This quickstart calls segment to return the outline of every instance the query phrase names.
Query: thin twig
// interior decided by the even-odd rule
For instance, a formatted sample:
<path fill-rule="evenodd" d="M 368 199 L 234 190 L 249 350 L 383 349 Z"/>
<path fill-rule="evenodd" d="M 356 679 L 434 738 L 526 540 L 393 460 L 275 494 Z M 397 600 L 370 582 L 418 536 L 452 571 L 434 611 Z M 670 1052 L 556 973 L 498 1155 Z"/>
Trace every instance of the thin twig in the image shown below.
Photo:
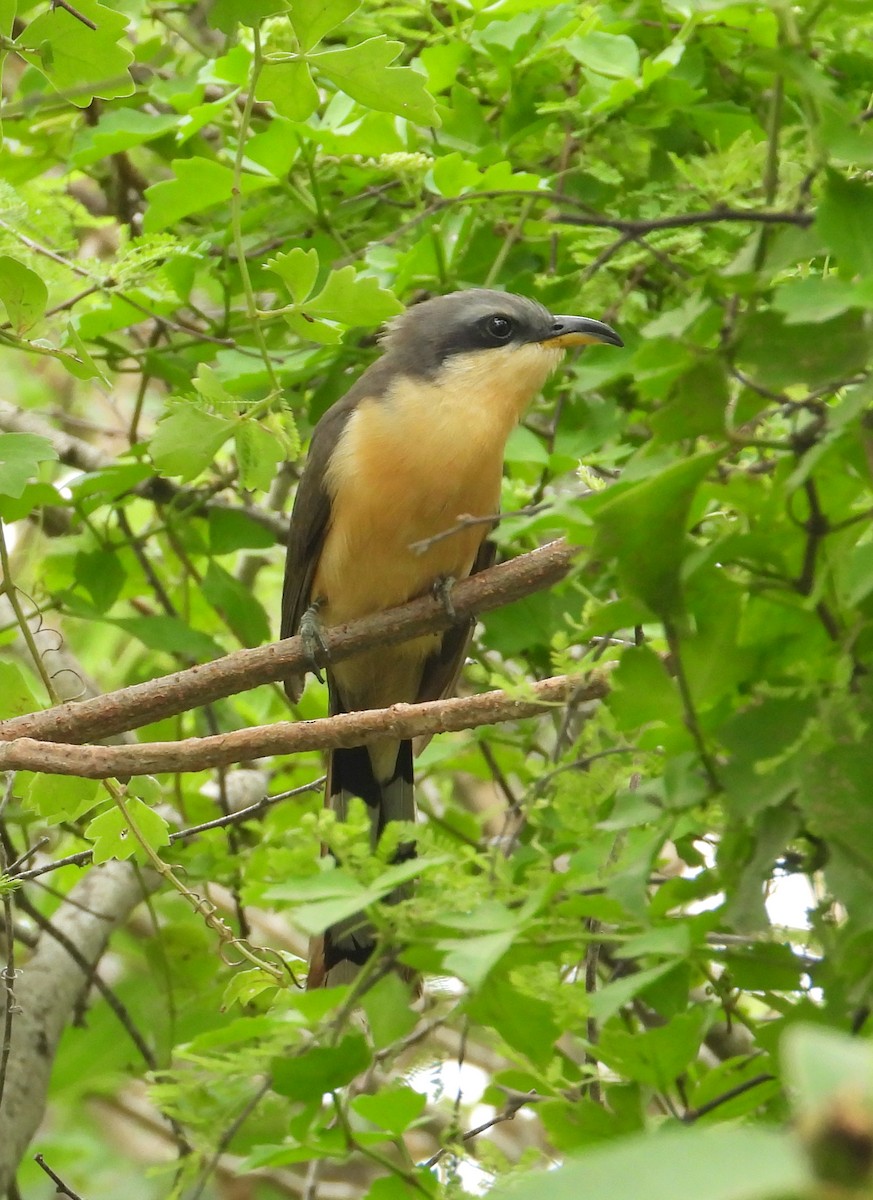
<path fill-rule="evenodd" d="M 518 1111 L 527 1104 L 540 1102 L 544 1098 L 533 1091 L 527 1094 L 518 1095 L 509 1100 L 502 1110 L 493 1117 L 477 1126 L 466 1131 L 461 1137 L 461 1142 L 467 1142 L 499 1124 L 513 1119 Z M 449 1151 L 451 1147 L 443 1147 L 421 1165 L 423 1169 L 429 1169 L 438 1163 Z"/>
<path fill-rule="evenodd" d="M 445 530 L 433 536 L 410 543 L 408 549 L 419 555 L 426 553 L 431 547 L 469 528 L 484 525 L 493 526 L 509 518 L 517 517 L 534 516 L 548 509 L 550 504 L 544 503 L 538 503 L 515 510 L 481 516 L 473 516 L 469 514 L 461 514 L 455 524 Z"/>
<path fill-rule="evenodd" d="M 62 9 L 82 24 L 91 30 L 96 31 L 98 27 L 95 23 L 82 13 L 71 5 L 67 0 L 51 0 L 51 10 Z"/>
<path fill-rule="evenodd" d="M 211 1157 L 205 1165 L 188 1200 L 199 1200 L 210 1177 L 218 1168 L 223 1155 L 242 1126 L 246 1122 L 260 1102 L 270 1090 L 272 1083 L 271 1076 L 265 1075 L 256 1090 L 222 1134 Z"/>
<path fill-rule="evenodd" d="M 205 831 L 242 823 L 259 815 L 281 801 L 315 791 L 320 791 L 324 784 L 326 777 L 322 776 L 311 782 L 290 790 L 270 796 L 266 796 L 252 805 L 199 825 L 170 833 L 169 840 L 172 844 L 177 841 L 194 837 Z M 24 872 L 13 872 L 12 868 L 17 864 L 10 864 L 9 874 L 14 876 L 16 882 L 27 882 L 68 865 L 85 866 L 92 860 L 92 852 L 89 848 Z M 38 846 L 20 857 L 19 862 L 25 861 Z"/>
<path fill-rule="evenodd" d="M 56 1186 L 56 1196 L 61 1196 L 66 1197 L 70 1200 L 84 1200 L 81 1196 L 70 1188 L 53 1169 L 47 1165 L 42 1154 L 36 1154 L 33 1159 L 37 1164 L 50 1178 Z"/>
<path fill-rule="evenodd" d="M 564 213 L 558 214 L 554 219 L 554 223 L 582 227 L 611 229 L 632 236 L 664 230 L 727 222 L 754 223 L 769 225 L 789 224 L 805 228 L 811 226 L 814 220 L 814 214 L 800 210 L 777 211 L 765 210 L 745 210 L 718 207 L 703 212 L 670 215 L 647 220 L 575 215 Z"/>
<path fill-rule="evenodd" d="M 695 1109 L 688 1109 L 681 1116 L 682 1122 L 688 1124 L 693 1123 L 722 1105 L 752 1089 L 775 1080 L 776 1076 L 769 1073 L 762 1073 L 730 1089 L 719 1096 Z"/>

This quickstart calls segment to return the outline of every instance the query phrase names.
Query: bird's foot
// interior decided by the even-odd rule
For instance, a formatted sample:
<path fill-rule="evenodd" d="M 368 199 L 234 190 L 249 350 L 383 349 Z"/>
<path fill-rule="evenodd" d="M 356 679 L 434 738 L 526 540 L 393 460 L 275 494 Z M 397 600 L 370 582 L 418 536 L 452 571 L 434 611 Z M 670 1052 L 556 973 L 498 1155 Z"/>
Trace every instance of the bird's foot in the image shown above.
<path fill-rule="evenodd" d="M 309 667 L 319 682 L 324 682 L 320 663 L 330 661 L 330 653 L 324 637 L 323 628 L 318 616 L 320 605 L 319 601 L 314 601 L 303 613 L 300 622 L 298 631 L 302 641 L 304 651 Z"/>
<path fill-rule="evenodd" d="M 433 597 L 441 602 L 448 617 L 454 624 L 458 619 L 458 615 L 453 603 L 451 593 L 456 581 L 454 576 L 446 575 L 436 579 L 432 588 Z"/>

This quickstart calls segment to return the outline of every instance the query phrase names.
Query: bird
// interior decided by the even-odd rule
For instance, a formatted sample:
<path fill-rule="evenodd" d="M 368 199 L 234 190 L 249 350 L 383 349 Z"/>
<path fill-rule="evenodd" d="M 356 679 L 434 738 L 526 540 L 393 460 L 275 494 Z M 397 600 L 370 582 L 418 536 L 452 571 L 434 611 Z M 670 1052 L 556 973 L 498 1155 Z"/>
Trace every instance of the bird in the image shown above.
<path fill-rule="evenodd" d="M 509 435 L 568 348 L 596 343 L 622 347 L 622 339 L 609 325 L 588 317 L 554 315 L 534 299 L 482 287 L 432 297 L 409 307 L 385 327 L 380 356 L 316 424 L 292 509 L 282 601 L 281 637 L 302 633 L 313 664 L 324 630 L 434 592 L 450 601 L 450 585 L 490 565 L 495 553 L 487 535 L 498 512 L 505 446 Z M 438 699 L 452 693 L 465 658 L 473 624 L 470 620 L 389 648 L 373 649 L 327 667 L 329 710 L 332 714 Z M 366 806 L 374 849 L 389 821 L 415 821 L 412 741 L 383 738 L 363 746 L 330 751 L 325 803 L 344 820 L 352 797 L 359 797 Z M 374 949 L 375 932 L 361 914 L 333 926 L 311 944 L 308 988 L 351 983 Z M 299 673 L 284 681 L 289 698 L 299 700 L 305 680 Z M 393 861 L 414 855 L 413 845 L 402 842 Z"/>

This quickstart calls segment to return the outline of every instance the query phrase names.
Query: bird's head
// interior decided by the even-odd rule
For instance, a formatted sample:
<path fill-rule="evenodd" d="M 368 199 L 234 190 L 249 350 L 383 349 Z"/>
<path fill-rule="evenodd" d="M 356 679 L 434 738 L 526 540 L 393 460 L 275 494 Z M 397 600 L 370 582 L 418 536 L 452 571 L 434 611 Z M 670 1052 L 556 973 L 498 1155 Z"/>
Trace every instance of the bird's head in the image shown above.
<path fill-rule="evenodd" d="M 512 360 L 517 352 L 531 348 L 551 352 L 592 344 L 623 346 L 622 339 L 610 326 L 593 318 L 553 314 L 534 299 L 487 289 L 472 289 L 430 299 L 411 307 L 390 323 L 383 340 L 385 351 L 403 361 L 398 364 L 410 374 L 433 376 L 454 356 L 480 355 L 490 359 L 496 351 L 507 361 Z"/>

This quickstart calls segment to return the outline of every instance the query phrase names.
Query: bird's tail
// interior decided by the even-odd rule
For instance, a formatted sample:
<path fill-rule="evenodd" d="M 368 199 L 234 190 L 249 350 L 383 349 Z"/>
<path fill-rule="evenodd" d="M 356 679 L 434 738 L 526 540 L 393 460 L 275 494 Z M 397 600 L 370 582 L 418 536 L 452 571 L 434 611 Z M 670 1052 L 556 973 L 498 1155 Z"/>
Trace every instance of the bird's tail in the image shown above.
<path fill-rule="evenodd" d="M 326 789 L 326 803 L 342 821 L 346 819 L 351 798 L 358 797 L 365 802 L 371 824 L 371 846 L 375 848 L 389 821 L 415 821 L 412 741 L 404 740 L 396 744 L 396 756 L 391 776 L 383 781 L 376 777 L 370 750 L 365 746 L 333 750 L 329 760 Z M 373 951 L 376 931 L 364 913 L 358 913 L 330 927 L 323 936 L 313 940 L 310 951 L 310 965 L 307 988 L 350 983 Z M 395 854 L 394 861 L 398 863 L 415 855 L 414 843 L 403 843 Z M 390 893 L 385 902 L 394 903 L 409 896 L 409 884 Z M 386 757 L 385 748 L 380 746 L 377 761 L 383 762 Z"/>

